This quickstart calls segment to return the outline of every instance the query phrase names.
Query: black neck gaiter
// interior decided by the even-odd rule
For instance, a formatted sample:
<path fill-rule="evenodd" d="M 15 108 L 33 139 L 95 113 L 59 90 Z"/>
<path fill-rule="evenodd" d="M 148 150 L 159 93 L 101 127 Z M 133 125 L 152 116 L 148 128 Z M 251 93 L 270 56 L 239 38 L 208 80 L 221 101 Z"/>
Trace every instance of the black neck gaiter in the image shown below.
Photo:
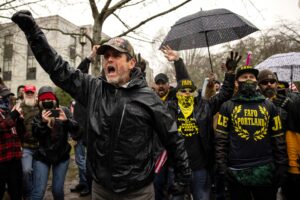
<path fill-rule="evenodd" d="M 257 83 L 256 81 L 248 80 L 246 81 L 238 81 L 239 86 L 238 89 L 238 94 L 245 97 L 251 97 L 256 95 Z"/>

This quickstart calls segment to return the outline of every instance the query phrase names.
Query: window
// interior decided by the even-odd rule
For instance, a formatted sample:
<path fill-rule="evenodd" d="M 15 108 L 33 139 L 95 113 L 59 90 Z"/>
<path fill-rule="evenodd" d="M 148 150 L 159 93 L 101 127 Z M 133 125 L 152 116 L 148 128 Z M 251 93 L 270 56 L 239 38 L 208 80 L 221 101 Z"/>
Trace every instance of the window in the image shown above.
<path fill-rule="evenodd" d="M 36 61 L 32 51 L 29 45 L 27 47 L 27 66 L 26 79 L 29 80 L 35 80 L 36 78 L 36 73 L 37 61 Z"/>
<path fill-rule="evenodd" d="M 74 66 L 75 65 L 76 55 L 76 46 L 74 45 L 70 45 L 69 48 L 69 55 L 70 59 L 69 57 L 70 64 Z"/>
<path fill-rule="evenodd" d="M 5 36 L 4 37 L 4 45 L 3 62 L 3 80 L 6 81 L 10 81 L 11 79 L 12 72 L 11 71 L 12 64 L 13 50 L 13 35 L 7 35 Z"/>

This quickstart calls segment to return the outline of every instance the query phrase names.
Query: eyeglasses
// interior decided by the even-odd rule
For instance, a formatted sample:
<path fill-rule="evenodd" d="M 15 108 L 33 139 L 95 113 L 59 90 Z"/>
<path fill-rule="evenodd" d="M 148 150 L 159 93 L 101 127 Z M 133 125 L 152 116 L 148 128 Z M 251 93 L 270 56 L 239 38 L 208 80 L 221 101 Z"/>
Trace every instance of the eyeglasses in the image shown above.
<path fill-rule="evenodd" d="M 260 84 L 264 85 L 268 85 L 268 83 L 273 84 L 277 81 L 273 79 L 270 80 L 265 80 L 260 82 Z"/>
<path fill-rule="evenodd" d="M 184 93 L 190 93 L 195 92 L 190 88 L 183 88 L 185 89 L 180 89 L 179 92 Z"/>

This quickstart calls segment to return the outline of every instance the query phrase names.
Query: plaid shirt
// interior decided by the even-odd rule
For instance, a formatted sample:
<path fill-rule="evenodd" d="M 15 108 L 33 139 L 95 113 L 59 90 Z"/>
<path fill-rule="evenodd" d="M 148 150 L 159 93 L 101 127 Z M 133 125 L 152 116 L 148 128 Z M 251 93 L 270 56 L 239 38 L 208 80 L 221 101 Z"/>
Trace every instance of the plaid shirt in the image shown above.
<path fill-rule="evenodd" d="M 0 108 L 0 163 L 2 162 L 9 161 L 13 159 L 19 159 L 22 157 L 21 144 L 19 136 L 17 134 L 15 126 L 15 120 L 11 118 L 11 116 L 8 112 L 8 114 L 2 110 Z M 18 111 L 12 111 L 16 113 Z M 18 116 L 20 115 L 17 113 L 17 117 Z M 14 113 L 14 117 L 16 114 Z"/>

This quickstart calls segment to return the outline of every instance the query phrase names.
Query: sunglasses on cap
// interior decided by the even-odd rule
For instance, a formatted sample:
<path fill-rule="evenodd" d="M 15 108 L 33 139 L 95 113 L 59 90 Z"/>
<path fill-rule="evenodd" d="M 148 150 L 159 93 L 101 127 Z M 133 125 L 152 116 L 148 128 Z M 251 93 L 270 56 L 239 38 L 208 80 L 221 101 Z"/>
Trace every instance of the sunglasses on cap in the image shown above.
<path fill-rule="evenodd" d="M 268 83 L 273 84 L 277 81 L 274 79 L 270 79 L 272 80 L 265 80 L 260 82 L 260 84 L 264 85 L 268 85 Z"/>
<path fill-rule="evenodd" d="M 184 93 L 191 93 L 195 91 L 190 88 L 182 88 L 184 89 L 179 89 L 179 92 Z"/>

